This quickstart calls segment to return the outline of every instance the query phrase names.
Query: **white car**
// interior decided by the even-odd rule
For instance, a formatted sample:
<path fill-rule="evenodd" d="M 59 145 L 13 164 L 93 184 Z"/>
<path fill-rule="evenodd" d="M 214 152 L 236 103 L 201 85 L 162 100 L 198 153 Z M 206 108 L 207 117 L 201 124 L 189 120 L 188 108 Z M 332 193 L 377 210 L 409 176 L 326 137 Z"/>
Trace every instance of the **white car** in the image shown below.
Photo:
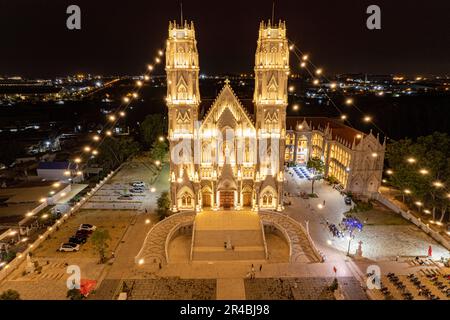
<path fill-rule="evenodd" d="M 78 230 L 82 230 L 91 231 L 91 232 L 95 231 L 97 227 L 95 225 L 87 224 L 81 224 L 78 229 Z"/>
<path fill-rule="evenodd" d="M 60 247 L 57 251 L 62 252 L 74 252 L 79 251 L 81 245 L 73 243 L 68 242 L 70 243 L 62 243 Z"/>

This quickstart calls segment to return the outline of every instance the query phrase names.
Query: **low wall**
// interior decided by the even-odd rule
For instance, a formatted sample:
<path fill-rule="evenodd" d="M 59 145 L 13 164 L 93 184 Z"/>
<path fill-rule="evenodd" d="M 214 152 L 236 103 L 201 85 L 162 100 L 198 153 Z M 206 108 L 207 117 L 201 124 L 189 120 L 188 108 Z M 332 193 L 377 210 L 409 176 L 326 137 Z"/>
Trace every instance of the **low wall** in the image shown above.
<path fill-rule="evenodd" d="M 4 280 L 11 273 L 20 266 L 21 263 L 25 260 L 28 253 L 32 252 L 50 235 L 63 223 L 72 215 L 80 209 L 98 189 L 100 189 L 116 172 L 122 168 L 122 164 L 114 171 L 109 174 L 90 191 L 81 200 L 71 208 L 69 212 L 65 214 L 50 227 L 47 228 L 47 231 L 40 235 L 33 243 L 29 244 L 28 248 L 22 252 L 18 254 L 15 259 L 10 262 L 0 270 L 0 281 Z M 47 203 L 42 203 L 46 205 L 47 207 Z"/>
<path fill-rule="evenodd" d="M 401 214 L 403 218 L 410 221 L 432 237 L 435 240 L 442 245 L 447 249 L 450 250 L 450 242 L 442 235 L 438 232 L 431 229 L 429 224 L 424 223 L 421 219 L 416 217 L 410 213 L 403 210 L 381 194 L 379 193 L 376 198 L 379 202 L 395 212 Z"/>
<path fill-rule="evenodd" d="M 193 232 L 193 223 L 189 222 L 185 222 L 175 226 L 175 227 L 171 229 L 166 238 L 165 243 L 165 248 L 166 262 L 169 263 L 169 246 L 171 241 L 177 236 L 183 234 L 192 234 Z M 192 248 L 192 243 L 191 246 Z"/>
<path fill-rule="evenodd" d="M 91 201 L 84 204 L 83 209 L 95 209 L 116 210 L 140 210 L 142 207 L 142 203 L 122 203 L 114 202 L 116 203 L 104 202 L 91 202 Z"/>

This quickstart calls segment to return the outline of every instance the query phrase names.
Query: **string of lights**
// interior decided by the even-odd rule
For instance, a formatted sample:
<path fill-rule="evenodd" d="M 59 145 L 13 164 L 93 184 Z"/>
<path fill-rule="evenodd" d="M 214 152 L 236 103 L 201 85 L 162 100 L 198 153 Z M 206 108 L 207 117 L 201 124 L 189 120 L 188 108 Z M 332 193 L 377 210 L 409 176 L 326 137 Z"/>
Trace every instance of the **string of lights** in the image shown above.
<path fill-rule="evenodd" d="M 71 164 L 79 165 L 85 161 L 87 162 L 92 159 L 99 154 L 98 150 L 104 142 L 106 138 L 113 135 L 113 129 L 122 118 L 125 118 L 127 110 L 133 101 L 139 98 L 139 94 L 145 82 L 150 80 L 150 75 L 154 70 L 156 65 L 160 64 L 164 54 L 163 50 L 158 50 L 157 54 L 154 59 L 154 65 L 152 64 L 147 65 L 146 71 L 143 73 L 142 78 L 136 81 L 133 90 L 128 93 L 123 97 L 120 105 L 112 112 L 107 115 L 107 121 L 100 132 L 98 132 L 92 136 L 92 142 L 82 148 L 82 154 L 73 155 L 69 161 L 69 169 Z M 62 184 L 61 180 L 52 184 L 52 188 L 58 189 Z M 25 214 L 25 217 L 32 217 L 37 213 L 30 211 Z M 73 212 L 75 208 L 79 208 L 79 202 L 71 207 L 68 211 Z M 18 234 L 18 231 L 13 230 L 9 234 L 10 236 L 14 236 Z M 72 172 L 68 170 L 64 172 L 64 176 L 71 176 Z M 43 220 L 50 216 L 46 213 L 40 216 Z M 6 269 L 10 265 L 6 263 L 2 263 L 1 267 Z M 39 202 L 46 203 L 47 199 L 46 197 L 39 199 Z M 79 176 L 83 174 L 82 170 L 77 170 L 75 174 Z M 24 237 L 19 241 L 24 242 L 28 241 L 28 237 Z M 56 226 L 63 222 L 59 219 L 57 219 Z M 57 191 L 50 191 L 49 195 L 54 195 Z M 40 234 L 37 239 L 42 239 L 44 235 Z M 62 217 L 67 218 L 69 214 L 65 213 Z M 17 257 L 22 259 L 22 254 L 18 254 Z M 54 227 L 49 227 L 47 230 L 51 231 Z M 155 188 L 151 188 L 151 192 L 155 192 Z M 165 139 L 163 137 L 159 137 L 160 141 Z M 92 194 L 92 190 L 86 194 L 90 195 Z M 32 242 L 27 246 L 33 247 Z M 61 196 L 65 196 L 66 194 L 62 192 Z"/>
<path fill-rule="evenodd" d="M 312 79 L 312 83 L 317 86 L 320 85 L 320 78 L 323 78 L 326 82 L 330 84 L 330 88 L 334 90 L 340 88 L 337 83 L 330 80 L 324 73 L 322 68 L 316 66 L 311 60 L 308 54 L 301 51 L 293 42 L 289 41 L 289 48 L 294 54 L 300 67 L 306 71 Z M 370 123 L 387 138 L 388 138 L 385 132 L 377 125 L 372 116 L 366 114 L 358 107 L 353 98 L 348 97 L 345 92 L 341 92 L 343 97 L 345 98 L 345 105 L 352 106 L 363 116 L 362 120 L 367 123 Z M 347 122 L 352 128 L 353 126 L 348 117 L 338 106 L 325 90 L 324 94 L 328 100 L 338 112 L 342 120 Z M 433 188 L 442 189 L 448 199 L 450 200 L 450 192 L 441 181 L 437 180 L 431 183 Z M 425 204 L 421 199 L 415 198 L 413 200 L 415 205 L 419 208 L 419 212 L 423 212 L 427 214 L 432 214 L 431 210 L 424 208 Z M 426 175 L 430 174 L 429 169 L 422 168 L 417 172 L 422 175 Z M 409 188 L 401 191 L 408 196 L 412 196 L 412 192 Z M 411 157 L 405 160 L 411 164 L 415 164 L 417 160 Z M 392 175 L 395 173 L 391 168 L 385 171 L 387 175 Z M 442 226 L 442 222 L 438 221 L 430 220 L 430 223 Z M 313 71 L 309 68 L 308 63 L 312 67 Z M 450 231 L 446 233 L 450 236 Z M 384 178 L 383 183 L 387 182 Z"/>
<path fill-rule="evenodd" d="M 312 81 L 313 85 L 317 86 L 321 83 L 320 79 L 323 78 L 326 82 L 330 84 L 330 89 L 336 90 L 340 88 L 336 83 L 327 78 L 322 68 L 317 67 L 311 60 L 308 54 L 301 51 L 293 42 L 289 41 L 290 43 L 289 49 L 293 52 L 298 61 L 300 68 L 305 69 L 313 80 Z M 373 117 L 364 113 L 358 106 L 355 102 L 353 98 L 348 97 L 344 92 L 341 92 L 343 97 L 345 98 L 345 104 L 348 106 L 353 106 L 362 116 L 362 120 L 366 123 L 370 123 L 380 132 L 386 137 L 386 134 L 376 123 L 373 119 Z M 353 127 L 347 114 L 346 114 L 339 108 L 334 100 L 330 97 L 326 91 L 322 91 L 328 100 L 335 108 L 338 112 L 341 119 L 345 121 L 352 127 Z M 309 69 L 308 64 L 314 69 L 314 72 Z"/>

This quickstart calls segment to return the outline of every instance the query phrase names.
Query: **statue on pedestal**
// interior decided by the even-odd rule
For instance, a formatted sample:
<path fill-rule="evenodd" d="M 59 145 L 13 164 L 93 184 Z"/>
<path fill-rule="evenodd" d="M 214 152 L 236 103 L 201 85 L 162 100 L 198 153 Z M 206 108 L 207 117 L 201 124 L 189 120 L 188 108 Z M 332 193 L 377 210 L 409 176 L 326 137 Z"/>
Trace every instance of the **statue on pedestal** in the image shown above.
<path fill-rule="evenodd" d="M 29 252 L 26 257 L 26 265 L 25 269 L 26 273 L 33 273 L 35 270 L 35 266 L 33 262 L 32 263 L 31 259 Z"/>
<path fill-rule="evenodd" d="M 358 242 L 358 247 L 356 251 L 356 257 L 357 257 L 361 258 L 363 253 L 362 250 L 362 246 L 363 242 L 361 241 Z"/>

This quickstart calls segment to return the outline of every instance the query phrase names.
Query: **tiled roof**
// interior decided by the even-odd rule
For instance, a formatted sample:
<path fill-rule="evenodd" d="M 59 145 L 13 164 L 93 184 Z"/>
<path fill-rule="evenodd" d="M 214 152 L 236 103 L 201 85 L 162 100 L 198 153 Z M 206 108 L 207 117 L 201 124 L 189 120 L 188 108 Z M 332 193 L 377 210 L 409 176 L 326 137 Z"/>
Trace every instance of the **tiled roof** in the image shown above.
<path fill-rule="evenodd" d="M 350 144 L 352 144 L 354 139 L 358 134 L 365 135 L 364 133 L 356 129 L 350 127 L 344 124 L 341 120 L 332 118 L 322 117 L 287 117 L 286 122 L 286 130 L 295 130 L 296 126 L 301 123 L 305 120 L 307 124 L 311 126 L 311 129 L 319 130 L 324 131 L 327 126 L 332 130 L 333 139 L 335 140 L 340 139 L 344 140 Z"/>

